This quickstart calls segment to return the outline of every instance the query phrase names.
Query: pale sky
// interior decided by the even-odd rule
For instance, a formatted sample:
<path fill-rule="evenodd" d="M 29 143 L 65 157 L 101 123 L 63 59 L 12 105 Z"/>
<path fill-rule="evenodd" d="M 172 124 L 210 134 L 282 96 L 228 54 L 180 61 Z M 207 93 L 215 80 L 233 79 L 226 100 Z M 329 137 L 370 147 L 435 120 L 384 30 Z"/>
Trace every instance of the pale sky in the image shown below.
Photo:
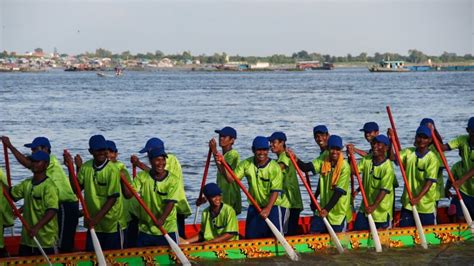
<path fill-rule="evenodd" d="M 128 50 L 132 53 L 162 51 L 166 54 L 190 51 L 193 55 L 218 53 L 265 56 L 275 54 L 289 55 L 300 50 L 336 55 L 383 52 L 394 52 L 407 55 L 409 49 L 418 49 L 430 55 L 439 55 L 446 51 L 463 55 L 467 53 L 474 54 L 474 7 L 473 0 L 440 0 L 436 1 L 420 0 L 353 0 L 313 0 L 274 1 L 266 0 L 199 0 L 175 1 L 169 0 L 153 1 L 149 0 L 133 1 L 91 0 L 87 1 L 69 0 L 55 1 L 35 0 L 0 0 L 0 50 L 15 51 L 22 53 L 40 47 L 49 53 L 56 47 L 60 53 L 76 54 L 87 51 L 93 52 L 97 48 L 105 48 L 115 53 Z"/>

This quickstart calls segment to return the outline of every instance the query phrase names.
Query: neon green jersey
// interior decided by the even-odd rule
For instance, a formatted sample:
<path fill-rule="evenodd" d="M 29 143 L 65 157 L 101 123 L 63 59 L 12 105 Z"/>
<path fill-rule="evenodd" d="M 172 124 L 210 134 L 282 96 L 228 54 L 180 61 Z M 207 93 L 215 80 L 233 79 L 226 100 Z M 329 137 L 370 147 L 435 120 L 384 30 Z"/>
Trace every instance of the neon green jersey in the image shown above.
<path fill-rule="evenodd" d="M 94 226 L 96 232 L 109 233 L 117 232 L 120 219 L 123 214 L 123 209 L 121 190 L 119 169 L 114 164 L 109 161 L 103 168 L 95 170 L 93 164 L 93 160 L 89 160 L 81 166 L 78 175 L 78 181 L 84 189 L 84 196 L 85 202 L 91 217 L 94 217 L 100 210 L 109 198 L 113 197 L 117 198 L 116 202 L 99 223 Z"/>
<path fill-rule="evenodd" d="M 350 174 L 351 172 L 350 167 L 347 161 L 345 159 L 342 167 L 339 178 L 334 188 L 331 186 L 332 180 L 332 174 L 335 168 L 332 168 L 330 172 L 325 175 L 324 176 L 321 172 L 322 165 L 325 160 L 317 159 L 313 161 L 313 165 L 316 172 L 320 174 L 319 183 L 320 196 L 319 194 L 321 208 L 324 208 L 329 202 L 333 195 L 335 190 L 340 190 L 343 194 L 338 201 L 334 206 L 329 212 L 327 218 L 332 225 L 338 225 L 342 224 L 345 217 L 346 222 L 350 222 L 352 218 L 352 212 L 350 206 L 350 199 L 351 195 L 348 193 L 349 189 Z M 315 210 L 315 215 L 317 215 L 317 210 Z"/>
<path fill-rule="evenodd" d="M 178 214 L 181 214 L 187 216 L 191 215 L 191 209 L 189 204 L 186 198 L 184 187 L 184 181 L 181 166 L 176 156 L 172 154 L 167 154 L 166 163 L 165 169 L 174 175 L 178 177 L 178 201 L 176 205 L 177 210 Z"/>
<path fill-rule="evenodd" d="M 127 228 L 128 224 L 128 223 L 131 219 L 131 213 L 132 213 L 131 209 L 134 205 L 133 206 L 132 202 L 137 200 L 133 197 L 129 199 L 124 198 L 126 197 L 121 197 L 122 202 L 123 206 L 123 215 L 122 215 L 120 220 L 121 228 L 123 229 Z M 132 180 L 130 175 L 124 163 L 120 161 L 112 162 L 111 160 L 110 163 L 114 164 L 119 170 L 122 174 L 123 173 L 130 185 L 131 183 L 132 185 Z"/>
<path fill-rule="evenodd" d="M 296 169 L 290 159 L 285 152 L 283 152 L 278 155 L 278 160 L 276 161 L 280 164 L 284 164 L 285 168 L 282 172 L 283 176 L 283 183 L 284 197 L 286 197 L 289 203 L 289 208 L 299 209 L 303 209 L 303 206 Z"/>
<path fill-rule="evenodd" d="M 279 195 L 273 206 L 279 206 L 287 208 L 289 207 L 288 200 L 282 196 L 283 188 L 283 176 L 280 167 L 276 161 L 269 159 L 266 165 L 262 167 L 258 167 L 255 163 L 255 157 L 253 156 L 241 161 L 235 170 L 236 176 L 240 179 L 246 177 L 249 185 L 249 193 L 255 200 L 259 206 L 263 208 L 267 206 L 271 193 L 275 192 L 279 192 Z M 248 204 L 252 204 L 250 200 Z"/>
<path fill-rule="evenodd" d="M 231 183 L 227 182 L 226 177 L 218 171 L 217 174 L 216 182 L 222 192 L 222 201 L 227 204 L 234 208 L 237 214 L 241 213 L 242 204 L 242 200 L 239 186 L 236 182 Z M 240 161 L 240 155 L 236 150 L 232 149 L 224 154 L 224 158 L 228 165 L 234 170 L 237 166 Z"/>
<path fill-rule="evenodd" d="M 402 150 L 400 154 L 406 173 L 410 189 L 413 197 L 416 197 L 421 191 L 426 182 L 429 180 L 434 181 L 427 193 L 422 198 L 417 206 L 418 213 L 434 213 L 436 209 L 437 191 L 437 181 L 439 166 L 439 161 L 436 155 L 432 151 L 428 151 L 424 156 L 417 156 L 415 147 L 411 147 Z M 412 207 L 405 187 L 401 198 L 403 208 L 410 210 L 413 208 Z"/>
<path fill-rule="evenodd" d="M 469 143 L 469 135 L 462 135 L 448 142 L 450 149 L 459 149 L 461 152 L 461 158 L 463 162 L 465 169 L 469 170 L 474 168 L 474 144 L 472 148 Z"/>
<path fill-rule="evenodd" d="M 141 171 L 137 175 L 133 182 L 135 188 L 146 205 L 158 220 L 160 218 L 164 210 L 166 204 L 171 201 L 176 203 L 178 199 L 179 184 L 178 177 L 169 172 L 167 176 L 161 181 L 156 180 L 151 176 L 149 172 Z M 153 221 L 141 206 L 139 204 L 138 208 L 139 230 L 147 234 L 154 235 L 162 235 L 161 231 L 156 226 Z M 177 209 L 175 203 L 174 207 L 166 219 L 163 225 L 164 229 L 170 233 L 177 232 Z"/>
<path fill-rule="evenodd" d="M 372 155 L 370 154 L 362 158 L 358 165 L 358 169 L 362 174 L 362 180 L 368 203 L 370 205 L 374 203 L 380 191 L 383 190 L 388 192 L 372 214 L 374 221 L 382 223 L 387 221 L 387 215 L 389 215 L 392 219 L 394 196 L 389 194 L 393 193 L 395 174 L 392 161 L 386 159 L 381 163 L 377 165 L 374 164 Z M 365 213 L 365 206 L 362 202 L 360 209 L 360 212 Z"/>
<path fill-rule="evenodd" d="M 238 223 L 235 211 L 232 207 L 224 203 L 220 207 L 219 213 L 215 217 L 208 206 L 202 213 L 201 220 L 201 226 L 200 235 L 206 242 L 227 233 L 235 235 L 230 239 L 226 241 L 238 240 Z"/>
<path fill-rule="evenodd" d="M 459 179 L 468 171 L 464 166 L 462 161 L 458 161 L 453 165 L 451 169 L 454 179 L 458 180 Z M 465 194 L 470 196 L 474 196 L 474 178 L 470 178 L 465 182 L 463 184 L 460 188 L 460 192 L 461 191 Z"/>
<path fill-rule="evenodd" d="M 11 226 L 14 224 L 14 220 L 15 218 L 12 209 L 9 204 L 5 197 L 3 195 L 3 191 L 0 191 L 0 224 L 4 224 L 4 227 Z M 2 185 L 8 186 L 7 178 L 5 174 L 3 172 L 1 168 L 0 169 L 0 182 L 4 184 Z M 3 234 L 3 231 L 0 232 L 1 233 Z"/>
<path fill-rule="evenodd" d="M 46 172 L 47 176 L 51 178 L 54 183 L 55 183 L 59 190 L 59 202 L 77 202 L 78 200 L 72 188 L 70 183 L 69 178 L 66 174 L 57 158 L 53 155 L 50 155 L 50 161 Z"/>
<path fill-rule="evenodd" d="M 59 191 L 52 179 L 47 176 L 45 179 L 35 184 L 31 178 L 25 180 L 11 188 L 11 195 L 15 200 L 24 199 L 24 205 L 23 217 L 30 227 L 32 227 L 40 221 L 48 210 L 53 210 L 57 211 L 59 208 Z M 43 248 L 51 248 L 56 246 L 58 231 L 57 217 L 54 217 L 38 231 L 37 238 Z M 28 232 L 23 228 L 21 236 L 21 244 L 31 247 L 36 247 L 36 244 L 33 239 L 28 236 Z"/>

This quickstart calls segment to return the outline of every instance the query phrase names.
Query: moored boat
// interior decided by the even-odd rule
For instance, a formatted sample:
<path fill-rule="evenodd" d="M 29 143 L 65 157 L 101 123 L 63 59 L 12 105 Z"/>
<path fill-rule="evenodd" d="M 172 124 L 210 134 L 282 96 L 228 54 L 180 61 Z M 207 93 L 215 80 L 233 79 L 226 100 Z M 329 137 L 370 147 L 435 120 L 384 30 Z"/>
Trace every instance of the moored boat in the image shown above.
<path fill-rule="evenodd" d="M 207 261 L 260 258 L 265 258 L 286 255 L 285 250 L 273 237 L 263 239 L 246 239 L 215 244 L 198 244 L 182 245 L 181 248 L 190 261 L 203 263 Z M 176 256 L 167 246 L 161 247 L 133 248 L 121 250 L 104 251 L 105 259 L 112 264 L 131 265 L 166 264 L 173 264 L 177 262 Z M 434 246 L 447 243 L 464 242 L 474 243 L 473 233 L 467 224 L 458 224 L 450 223 L 446 208 L 439 208 L 438 213 L 438 220 L 444 223 L 432 226 L 424 226 L 424 230 L 428 244 Z M 299 235 L 285 237 L 290 245 L 299 253 L 318 253 L 334 247 L 329 234 L 308 234 L 310 225 L 310 217 L 301 217 Z M 381 230 L 378 233 L 384 249 L 416 246 L 421 243 L 415 227 L 395 227 L 391 229 Z M 337 234 L 344 248 L 348 250 L 374 248 L 374 243 L 369 231 L 351 231 Z M 53 255 L 49 257 L 52 263 L 56 265 L 88 265 L 96 263 L 94 252 L 81 252 Z M 0 263 L 7 265 L 37 265 L 46 263 L 42 256 L 34 257 L 15 257 L 0 259 Z M 6 248 L 13 254 L 18 249 L 19 241 L 19 236 L 14 237 L 5 237 Z M 85 245 L 85 231 L 76 234 L 76 250 L 83 250 Z M 199 230 L 200 225 L 186 225 L 186 234 L 190 236 L 196 234 Z M 245 221 L 239 221 L 240 232 L 245 232 Z M 399 215 L 395 214 L 396 220 Z M 348 224 L 350 229 L 352 224 Z"/>
<path fill-rule="evenodd" d="M 369 69 L 370 72 L 408 72 L 411 70 L 406 67 L 404 61 L 389 61 L 383 60 L 377 65 L 372 65 Z"/>

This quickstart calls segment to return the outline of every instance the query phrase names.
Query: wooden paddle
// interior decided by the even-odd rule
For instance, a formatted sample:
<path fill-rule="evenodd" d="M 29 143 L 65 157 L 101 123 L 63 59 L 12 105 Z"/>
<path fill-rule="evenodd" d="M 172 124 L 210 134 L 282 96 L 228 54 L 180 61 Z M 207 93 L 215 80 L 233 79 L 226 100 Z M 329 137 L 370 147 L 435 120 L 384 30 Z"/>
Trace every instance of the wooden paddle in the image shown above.
<path fill-rule="evenodd" d="M 452 184 L 454 184 L 455 180 L 453 175 L 448 164 L 443 151 L 437 137 L 436 138 L 434 134 L 434 130 L 432 130 L 433 142 L 442 160 L 448 174 L 448 176 Z M 469 212 L 463 200 L 459 190 L 457 187 L 453 186 L 457 195 L 459 201 L 461 206 L 462 211 L 467 223 L 471 228 L 474 234 L 474 231 L 473 222 Z"/>
<path fill-rule="evenodd" d="M 203 175 L 201 185 L 199 194 L 198 199 L 200 199 L 203 195 L 203 189 L 206 183 L 206 181 L 210 164 L 211 156 L 212 152 L 210 148 L 209 149 Z M 197 205 L 195 213 L 193 225 L 196 225 L 199 212 L 200 208 L 200 205 Z"/>
<path fill-rule="evenodd" d="M 309 195 L 313 204 L 315 205 L 319 213 L 321 209 L 321 208 L 310 187 L 303 175 L 302 171 L 301 170 L 298 166 L 293 154 L 289 152 L 289 155 L 290 159 L 294 166 Z M 340 254 L 344 253 L 344 249 L 341 244 L 334 230 L 329 222 L 326 217 L 322 217 L 323 220 L 331 237 L 331 238 L 337 249 Z"/>
<path fill-rule="evenodd" d="M 279 230 L 275 226 L 268 218 L 264 218 L 260 216 L 267 224 L 277 239 L 282 245 L 290 259 L 294 261 L 299 261 L 299 256 L 295 251 L 289 244 Z M 247 190 L 242 183 L 235 174 L 230 166 L 222 159 L 222 163 L 225 168 L 246 195 L 259 214 L 263 211 L 262 210 L 254 199 Z M 223 155 L 218 155 L 221 156 Z"/>
<path fill-rule="evenodd" d="M 355 159 L 353 155 L 353 154 L 349 148 L 349 146 L 347 146 L 347 150 L 349 157 L 350 162 L 357 178 L 359 184 L 359 188 L 361 192 L 365 208 L 367 210 L 369 205 L 368 202 L 365 192 L 365 191 Z M 376 252 L 382 252 L 382 247 L 375 223 L 371 214 L 372 213 L 368 213 L 367 218 L 368 216 L 369 225 L 374 242 L 375 246 Z M 360 215 L 361 213 L 357 214 Z"/>
<path fill-rule="evenodd" d="M 11 181 L 11 176 L 10 167 L 8 151 L 7 147 L 3 141 L 2 140 L 4 155 L 5 161 L 5 165 L 7 178 L 7 182 L 9 187 L 11 187 L 12 186 Z"/>
<path fill-rule="evenodd" d="M 396 145 L 398 145 L 398 150 L 401 150 L 401 145 L 399 141 L 398 135 L 396 129 L 393 117 L 391 111 L 390 106 L 386 106 L 386 110 L 390 121 L 391 127 L 392 128 Z"/>
<path fill-rule="evenodd" d="M 169 235 L 165 229 L 160 225 L 158 225 L 158 221 L 151 211 L 131 185 L 130 185 L 126 179 L 122 174 L 121 177 L 122 182 L 130 191 L 137 200 L 138 202 L 153 221 L 155 224 L 159 229 L 164 236 L 171 248 L 178 258 L 183 265 L 191 265 L 191 264 L 183 252 L 176 243 Z"/>
<path fill-rule="evenodd" d="M 2 185 L 3 189 L 3 194 L 7 200 L 13 210 L 14 214 L 19 218 L 24 228 L 25 228 L 28 232 L 30 227 L 19 211 L 15 204 L 10 196 L 9 192 L 7 191 L 5 186 Z M 41 253 L 46 260 L 48 264 L 48 265 L 52 265 L 52 264 L 49 259 L 41 245 L 35 235 L 33 239 Z"/>
<path fill-rule="evenodd" d="M 72 162 L 71 162 L 66 165 L 71 176 L 75 190 L 76 195 L 78 198 L 82 206 L 84 214 L 84 217 L 87 221 L 90 217 L 85 201 L 81 192 L 82 191 L 79 184 Z M 107 264 L 104 255 L 98 238 L 93 226 L 89 226 L 89 231 L 91 235 L 92 242 L 99 266 L 104 266 Z M 71 154 L 66 150 L 64 150 L 64 154 L 72 158 Z"/>
<path fill-rule="evenodd" d="M 400 153 L 398 148 L 400 145 L 399 143 L 395 143 L 395 145 L 392 145 L 395 151 L 396 159 L 399 163 L 399 167 L 403 178 L 404 180 L 405 188 L 409 197 L 410 203 L 412 202 L 413 198 L 406 175 L 406 173 L 402 162 L 401 159 Z M 412 206 L 412 211 L 415 222 L 417 229 L 421 242 L 422 247 L 425 249 L 429 248 L 428 247 L 426 239 L 424 232 L 419 215 L 419 214 L 415 205 L 411 204 Z M 394 134 L 394 129 L 391 133 L 390 131 L 392 142 L 397 141 Z"/>

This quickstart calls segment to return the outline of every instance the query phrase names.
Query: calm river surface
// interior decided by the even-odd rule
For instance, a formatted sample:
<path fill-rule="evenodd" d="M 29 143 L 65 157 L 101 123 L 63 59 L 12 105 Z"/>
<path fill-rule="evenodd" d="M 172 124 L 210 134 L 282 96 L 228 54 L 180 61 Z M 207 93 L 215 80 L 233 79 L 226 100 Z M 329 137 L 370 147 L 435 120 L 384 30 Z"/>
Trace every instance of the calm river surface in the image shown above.
<path fill-rule="evenodd" d="M 421 119 L 425 117 L 432 117 L 445 141 L 465 133 L 468 118 L 474 115 L 474 72 L 416 73 L 370 73 L 365 69 L 338 69 L 333 71 L 282 72 L 247 73 L 243 72 L 127 72 L 121 77 L 100 78 L 93 72 L 76 72 L 52 71 L 45 73 L 0 73 L 0 134 L 9 136 L 13 144 L 25 153 L 29 150 L 23 146 L 37 136 L 47 136 L 51 141 L 53 153 L 60 158 L 64 148 L 89 160 L 88 139 L 92 134 L 102 134 L 108 139 L 115 140 L 120 153 L 119 158 L 129 166 L 130 154 L 136 154 L 150 137 L 158 137 L 165 141 L 167 151 L 176 154 L 183 167 L 187 197 L 192 206 L 198 194 L 208 148 L 207 143 L 211 137 L 216 137 L 214 130 L 229 125 L 238 130 L 238 138 L 234 147 L 240 152 L 242 160 L 251 155 L 251 142 L 256 135 L 268 136 L 274 131 L 283 131 L 287 134 L 289 146 L 304 160 L 312 160 L 320 153 L 312 137 L 312 128 L 317 124 L 326 124 L 332 134 L 337 134 L 343 137 L 345 143 L 352 143 L 364 149 L 369 148 L 359 129 L 368 121 L 377 121 L 384 133 L 389 125 L 385 107 L 391 105 L 402 146 L 407 148 L 413 144 L 414 133 Z M 404 256 L 416 256 L 421 252 L 395 251 L 381 261 L 366 257 L 367 252 L 352 252 L 356 261 L 340 256 L 305 256 L 304 261 L 327 263 L 392 263 Z M 473 251 L 473 246 L 459 246 L 435 249 L 423 263 L 442 263 L 444 255 L 456 249 Z M 11 158 L 13 182 L 17 183 L 31 174 Z M 451 152 L 446 155 L 451 165 L 458 160 L 457 152 Z M 214 180 L 216 168 L 212 164 L 208 180 Z M 286 264 L 287 260 L 276 260 L 269 264 Z M 309 199 L 302 186 L 303 199 L 308 203 Z M 440 253 L 440 260 L 429 261 Z M 400 187 L 396 192 L 398 199 L 402 191 Z M 4 170 L 3 156 L 1 156 L 0 165 Z M 308 206 L 302 214 L 311 213 Z M 399 262 L 413 263 L 410 259 Z M 238 217 L 245 218 L 245 212 Z M 357 197 L 357 206 L 361 203 Z M 192 216 L 186 221 L 192 222 Z"/>

